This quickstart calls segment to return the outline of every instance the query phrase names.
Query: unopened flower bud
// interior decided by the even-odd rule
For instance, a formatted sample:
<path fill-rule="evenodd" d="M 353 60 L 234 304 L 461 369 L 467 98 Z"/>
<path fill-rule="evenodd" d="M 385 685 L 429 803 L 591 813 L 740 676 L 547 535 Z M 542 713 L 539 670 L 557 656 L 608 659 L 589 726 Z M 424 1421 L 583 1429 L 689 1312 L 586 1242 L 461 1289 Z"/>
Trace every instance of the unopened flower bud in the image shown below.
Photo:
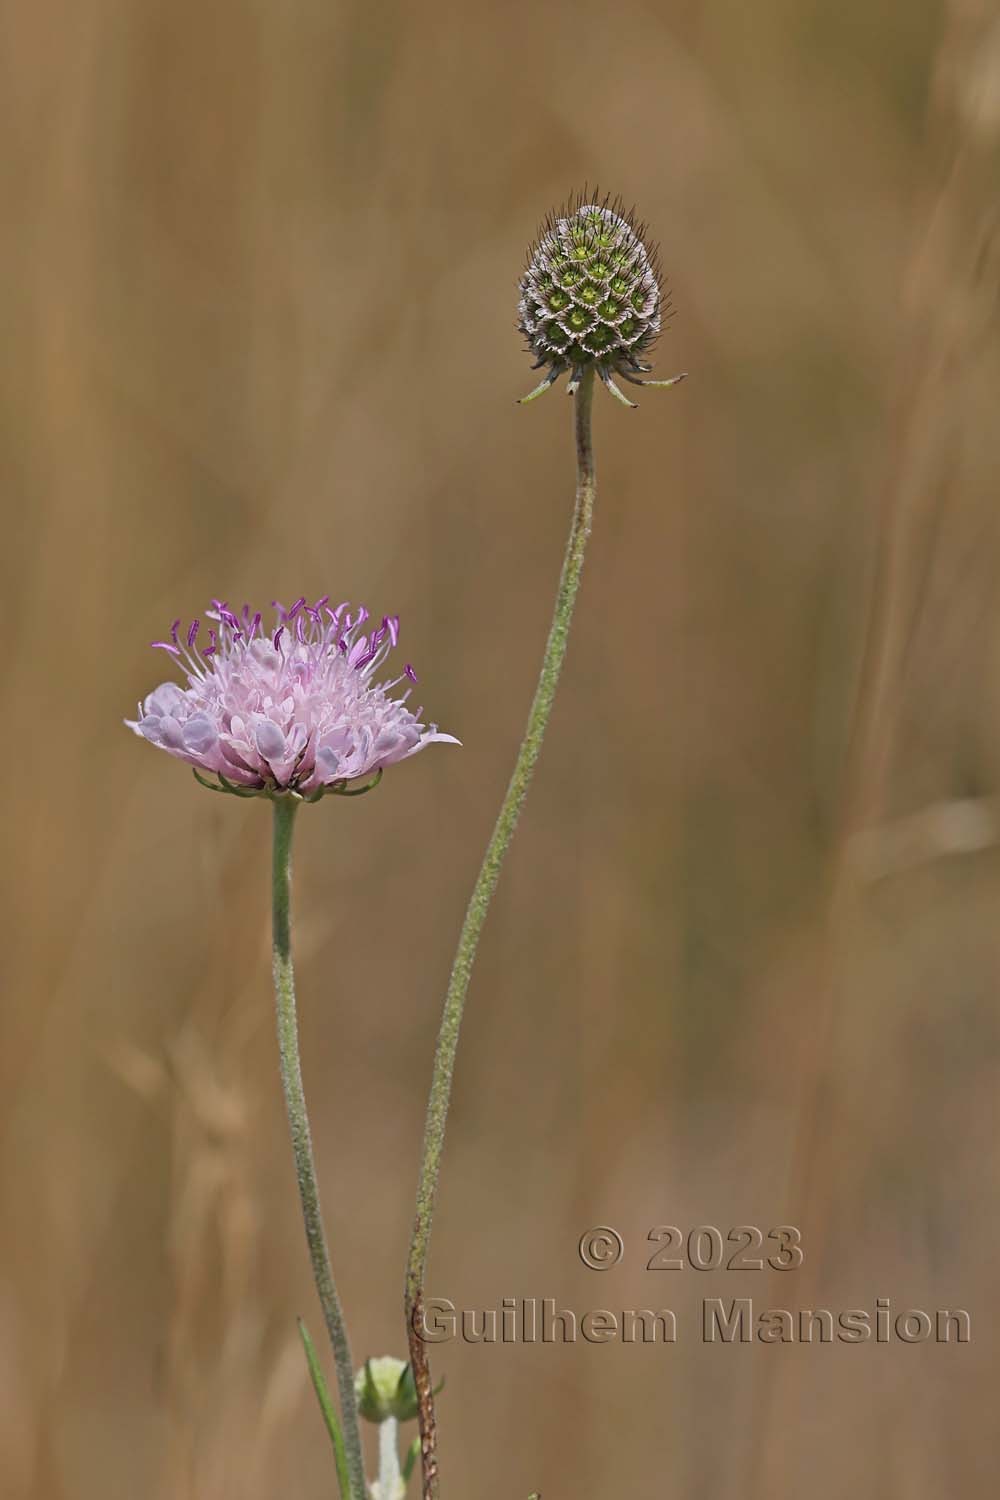
<path fill-rule="evenodd" d="M 408 1363 L 390 1356 L 367 1360 L 355 1377 L 355 1387 L 360 1414 L 368 1421 L 381 1423 L 392 1417 L 401 1422 L 417 1416 L 417 1395 L 411 1367 Z"/>
<path fill-rule="evenodd" d="M 632 405 L 612 380 L 614 372 L 636 385 L 668 385 L 684 376 L 660 383 L 637 378 L 652 367 L 640 359 L 660 334 L 665 312 L 657 250 L 647 242 L 645 225 L 637 225 L 632 214 L 626 214 L 621 200 L 590 201 L 585 192 L 546 220 L 529 252 L 526 268 L 520 282 L 519 327 L 536 359 L 535 368 L 549 367 L 541 383 L 524 401 L 540 395 L 565 371 L 570 370 L 569 392 L 574 393 L 587 370 L 594 369 L 611 392 L 627 405 Z"/>

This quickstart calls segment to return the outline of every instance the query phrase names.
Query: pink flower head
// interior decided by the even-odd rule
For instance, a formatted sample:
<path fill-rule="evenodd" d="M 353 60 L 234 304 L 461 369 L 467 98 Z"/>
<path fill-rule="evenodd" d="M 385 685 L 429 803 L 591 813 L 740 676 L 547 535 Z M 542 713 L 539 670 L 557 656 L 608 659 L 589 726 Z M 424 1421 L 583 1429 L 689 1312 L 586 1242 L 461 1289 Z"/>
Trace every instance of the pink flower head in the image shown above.
<path fill-rule="evenodd" d="M 169 640 L 153 643 L 174 658 L 187 683 L 164 682 L 142 701 L 136 721 L 125 721 L 140 736 L 201 771 L 216 774 L 222 789 L 249 795 L 291 792 L 311 800 L 373 775 L 436 742 L 460 743 L 433 725 L 426 727 L 406 705 L 416 675 L 409 665 L 390 683 L 371 680 L 399 639 L 398 617 L 384 617 L 377 628 L 365 631 L 369 612 L 362 606 L 353 614 L 346 602 L 332 609 L 326 596 L 310 606 L 302 597 L 289 610 L 275 603 L 278 623 L 269 634 L 262 627 L 262 616 L 245 606 L 239 616 L 218 599 L 208 613 L 207 642 L 199 648 L 200 623 L 196 618 L 185 634 L 174 621 Z M 410 681 L 400 697 L 389 696 L 406 678 Z"/>

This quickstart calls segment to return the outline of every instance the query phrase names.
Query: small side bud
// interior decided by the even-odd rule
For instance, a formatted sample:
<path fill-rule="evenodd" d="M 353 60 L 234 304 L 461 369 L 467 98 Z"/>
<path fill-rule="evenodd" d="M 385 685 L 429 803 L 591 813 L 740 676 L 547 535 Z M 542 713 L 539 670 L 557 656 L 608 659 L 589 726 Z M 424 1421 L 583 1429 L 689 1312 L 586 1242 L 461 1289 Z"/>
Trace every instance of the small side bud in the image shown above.
<path fill-rule="evenodd" d="M 417 1395 L 411 1367 L 408 1363 L 390 1356 L 367 1360 L 355 1377 L 355 1387 L 360 1415 L 368 1421 L 379 1424 L 392 1417 L 401 1422 L 415 1418 L 418 1410 Z"/>

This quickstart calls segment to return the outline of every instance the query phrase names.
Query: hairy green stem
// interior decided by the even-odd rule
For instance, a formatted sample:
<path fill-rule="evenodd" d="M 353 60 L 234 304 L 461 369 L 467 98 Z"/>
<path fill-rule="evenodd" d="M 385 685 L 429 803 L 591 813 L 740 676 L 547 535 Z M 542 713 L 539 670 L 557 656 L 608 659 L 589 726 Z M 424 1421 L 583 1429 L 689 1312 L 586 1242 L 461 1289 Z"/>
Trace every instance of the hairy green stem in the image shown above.
<path fill-rule="evenodd" d="M 274 798 L 272 885 L 273 943 L 273 966 L 281 1074 L 293 1147 L 301 1205 L 313 1274 L 333 1353 L 340 1398 L 342 1430 L 351 1500 L 367 1500 L 351 1353 L 341 1305 L 333 1277 L 322 1218 L 318 1184 L 301 1072 L 291 944 L 290 906 L 291 844 L 297 802 L 288 796 Z"/>
<path fill-rule="evenodd" d="M 424 1500 L 438 1500 L 438 1473 L 433 1389 L 426 1344 L 421 1336 L 426 1265 L 461 1022 L 475 956 L 489 906 L 539 755 L 561 673 L 592 520 L 596 486 L 591 436 L 591 412 L 594 378 L 592 367 L 584 374 L 575 396 L 575 428 L 577 479 L 575 504 L 552 620 L 536 690 L 514 768 L 469 901 L 452 968 L 436 1050 L 422 1151 L 416 1207 L 406 1275 L 405 1302 L 410 1355 L 418 1398 Z"/>

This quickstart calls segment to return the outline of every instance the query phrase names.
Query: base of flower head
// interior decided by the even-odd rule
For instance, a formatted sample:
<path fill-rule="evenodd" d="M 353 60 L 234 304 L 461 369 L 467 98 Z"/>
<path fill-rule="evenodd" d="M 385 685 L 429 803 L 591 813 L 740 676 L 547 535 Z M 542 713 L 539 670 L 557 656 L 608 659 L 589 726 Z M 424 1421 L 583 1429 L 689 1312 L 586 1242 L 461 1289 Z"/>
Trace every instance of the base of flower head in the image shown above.
<path fill-rule="evenodd" d="M 613 373 L 634 385 L 655 388 L 665 388 L 676 384 L 687 378 L 687 371 L 665 380 L 642 379 L 639 372 L 648 372 L 653 367 L 633 360 L 627 365 L 621 362 L 610 365 L 602 362 L 593 365 L 599 378 L 613 396 L 626 406 L 635 409 L 638 403 L 630 401 L 613 380 Z M 543 394 L 553 386 L 564 373 L 570 371 L 570 379 L 567 386 L 567 395 L 574 396 L 578 390 L 586 368 L 582 365 L 572 365 L 556 362 L 549 370 L 541 382 L 524 397 L 519 399 L 518 404 L 527 404 Z"/>
<path fill-rule="evenodd" d="M 216 772 L 217 781 L 213 781 L 202 775 L 196 768 L 192 768 L 193 776 L 200 785 L 211 791 L 235 796 L 243 799 L 260 798 L 276 801 L 287 799 L 310 804 L 318 802 L 326 795 L 352 797 L 364 795 L 379 785 L 385 771 L 381 768 L 377 769 L 372 778 L 362 785 L 354 785 L 344 780 L 335 781 L 306 793 L 300 792 L 293 788 L 274 785 L 251 788 L 237 785 L 230 781 L 220 772 Z"/>

